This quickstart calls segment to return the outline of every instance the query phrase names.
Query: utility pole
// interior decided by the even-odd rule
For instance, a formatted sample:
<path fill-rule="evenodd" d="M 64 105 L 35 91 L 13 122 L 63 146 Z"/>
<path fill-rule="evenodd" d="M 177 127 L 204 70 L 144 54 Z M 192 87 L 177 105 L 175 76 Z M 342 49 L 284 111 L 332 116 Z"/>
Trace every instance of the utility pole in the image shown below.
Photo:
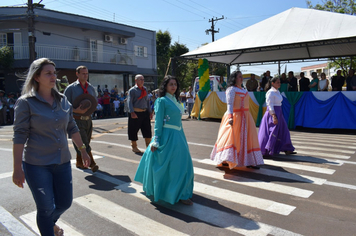
<path fill-rule="evenodd" d="M 29 45 L 29 59 L 31 64 L 36 58 L 35 45 L 35 41 L 34 30 L 35 32 L 34 25 L 34 17 L 33 4 L 32 0 L 28 0 L 28 8 L 27 12 L 28 22 L 28 27 Z"/>
<path fill-rule="evenodd" d="M 209 22 L 213 23 L 211 24 L 211 28 L 206 30 L 207 31 L 205 31 L 208 36 L 209 32 L 213 33 L 212 34 L 212 42 L 214 42 L 215 41 L 214 36 L 215 33 L 219 33 L 219 29 L 216 31 L 214 27 L 215 27 L 214 21 L 216 22 L 216 21 L 224 19 L 224 16 L 220 17 L 222 18 L 216 18 L 216 16 L 214 20 L 214 17 L 211 19 L 209 19 Z"/>

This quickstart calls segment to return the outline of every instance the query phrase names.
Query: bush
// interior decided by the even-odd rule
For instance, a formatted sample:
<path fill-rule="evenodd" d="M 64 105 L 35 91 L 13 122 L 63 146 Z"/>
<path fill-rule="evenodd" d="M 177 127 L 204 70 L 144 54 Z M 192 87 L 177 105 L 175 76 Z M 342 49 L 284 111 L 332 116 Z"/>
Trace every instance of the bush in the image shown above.
<path fill-rule="evenodd" d="M 14 53 L 12 49 L 8 46 L 4 46 L 0 48 L 0 66 L 1 66 L 5 69 L 11 69 L 14 62 Z"/>

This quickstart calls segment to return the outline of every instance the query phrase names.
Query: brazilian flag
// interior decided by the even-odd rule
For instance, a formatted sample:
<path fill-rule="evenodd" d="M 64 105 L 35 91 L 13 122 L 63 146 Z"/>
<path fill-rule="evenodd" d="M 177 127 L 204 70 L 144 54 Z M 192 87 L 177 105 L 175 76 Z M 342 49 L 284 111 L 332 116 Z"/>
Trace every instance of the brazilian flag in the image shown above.
<path fill-rule="evenodd" d="M 198 64 L 198 70 L 199 82 L 199 86 L 200 90 L 198 92 L 198 96 L 201 101 L 201 105 L 199 111 L 198 120 L 200 120 L 200 113 L 203 105 L 203 101 L 204 101 L 211 88 L 210 86 L 209 69 L 209 64 L 207 59 L 199 59 Z"/>

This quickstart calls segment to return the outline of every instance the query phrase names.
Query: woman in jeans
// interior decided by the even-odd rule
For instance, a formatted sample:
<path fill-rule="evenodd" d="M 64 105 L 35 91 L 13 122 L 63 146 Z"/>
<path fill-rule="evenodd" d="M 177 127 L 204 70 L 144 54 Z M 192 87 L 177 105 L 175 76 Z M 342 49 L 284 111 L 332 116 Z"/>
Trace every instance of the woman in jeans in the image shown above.
<path fill-rule="evenodd" d="M 63 230 L 55 224 L 61 214 L 65 212 L 71 205 L 73 197 L 71 166 L 70 162 L 71 158 L 67 140 L 67 134 L 71 137 L 76 145 L 82 151 L 83 163 L 87 168 L 90 164 L 90 158 L 86 152 L 86 148 L 81 139 L 78 128 L 72 116 L 72 107 L 63 94 L 59 93 L 56 87 L 56 76 L 55 63 L 46 58 L 41 58 L 33 62 L 30 66 L 22 92 L 22 96 L 17 101 L 15 105 L 15 113 L 13 147 L 14 166 L 13 175 L 13 181 L 15 185 L 22 188 L 26 178 L 35 201 L 37 209 L 37 225 L 42 236 L 63 235 Z"/>

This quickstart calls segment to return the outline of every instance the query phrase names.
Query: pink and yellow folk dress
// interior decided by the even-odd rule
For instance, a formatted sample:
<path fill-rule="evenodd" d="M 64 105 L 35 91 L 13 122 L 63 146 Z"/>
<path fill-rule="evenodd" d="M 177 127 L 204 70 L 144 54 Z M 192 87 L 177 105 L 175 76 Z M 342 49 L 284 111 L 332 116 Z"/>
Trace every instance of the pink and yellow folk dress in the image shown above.
<path fill-rule="evenodd" d="M 218 165 L 224 163 L 222 162 L 228 163 L 230 169 L 235 167 L 260 165 L 264 164 L 263 158 L 260 149 L 255 123 L 249 111 L 249 96 L 247 91 L 239 87 L 231 86 L 226 90 L 227 110 L 223 116 L 219 130 L 218 137 L 210 156 L 211 160 L 215 161 Z M 233 125 L 231 126 L 228 121 L 231 117 L 233 120 Z"/>

